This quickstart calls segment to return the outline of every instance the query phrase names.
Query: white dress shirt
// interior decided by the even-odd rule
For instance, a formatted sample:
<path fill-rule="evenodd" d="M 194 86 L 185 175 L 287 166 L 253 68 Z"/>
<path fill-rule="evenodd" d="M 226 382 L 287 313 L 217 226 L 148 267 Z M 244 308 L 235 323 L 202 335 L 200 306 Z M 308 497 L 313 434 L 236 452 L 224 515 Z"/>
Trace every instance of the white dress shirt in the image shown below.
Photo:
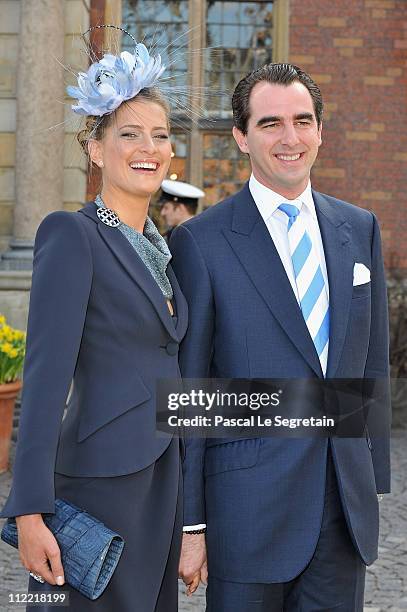
<path fill-rule="evenodd" d="M 296 222 L 301 222 L 305 227 L 316 250 L 329 298 L 329 288 L 326 264 L 322 240 L 311 189 L 311 183 L 309 182 L 304 192 L 294 200 L 290 200 L 275 192 L 260 183 L 252 174 L 249 181 L 249 188 L 256 205 L 265 223 L 279 255 L 292 288 L 298 302 L 299 300 L 288 239 L 288 216 L 277 208 L 284 203 L 296 204 L 302 203 L 299 215 Z"/>

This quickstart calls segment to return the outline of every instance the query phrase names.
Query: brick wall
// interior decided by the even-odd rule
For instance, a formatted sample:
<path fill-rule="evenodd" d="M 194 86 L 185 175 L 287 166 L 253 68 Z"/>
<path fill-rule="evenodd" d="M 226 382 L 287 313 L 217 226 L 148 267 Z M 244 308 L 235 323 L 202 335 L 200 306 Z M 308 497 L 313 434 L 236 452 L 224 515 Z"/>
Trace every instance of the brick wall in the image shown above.
<path fill-rule="evenodd" d="M 407 268 L 407 88 L 407 0 L 338 0 L 330 3 L 325 0 L 290 0 L 290 60 L 309 72 L 321 87 L 326 105 L 322 147 L 313 174 L 313 184 L 318 190 L 333 195 L 374 211 L 380 220 L 386 263 L 389 268 Z"/>

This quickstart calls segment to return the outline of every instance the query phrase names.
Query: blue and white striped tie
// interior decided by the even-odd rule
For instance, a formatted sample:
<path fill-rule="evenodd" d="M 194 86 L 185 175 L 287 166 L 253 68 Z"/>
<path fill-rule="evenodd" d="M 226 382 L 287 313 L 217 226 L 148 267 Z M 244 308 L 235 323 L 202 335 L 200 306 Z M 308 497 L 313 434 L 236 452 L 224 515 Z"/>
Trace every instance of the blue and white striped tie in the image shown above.
<path fill-rule="evenodd" d="M 278 207 L 288 216 L 288 239 L 300 304 L 301 309 L 319 358 L 324 375 L 326 374 L 329 340 L 329 306 L 327 290 L 318 257 L 309 235 L 301 222 L 296 222 L 300 211 L 299 207 L 292 204 L 284 203 Z"/>

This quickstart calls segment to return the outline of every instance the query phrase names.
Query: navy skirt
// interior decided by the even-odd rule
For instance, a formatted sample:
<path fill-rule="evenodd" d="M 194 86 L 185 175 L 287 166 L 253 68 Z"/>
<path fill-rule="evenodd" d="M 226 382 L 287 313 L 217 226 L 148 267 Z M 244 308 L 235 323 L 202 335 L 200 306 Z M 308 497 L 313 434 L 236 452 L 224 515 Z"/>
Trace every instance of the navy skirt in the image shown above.
<path fill-rule="evenodd" d="M 156 462 L 139 472 L 117 477 L 97 477 L 93 478 L 71 477 L 59 474 L 55 475 L 56 496 L 70 501 L 99 519 L 125 539 L 125 545 L 121 558 L 110 582 L 103 594 L 95 601 L 89 600 L 67 584 L 60 587 L 40 583 L 29 577 L 29 592 L 51 592 L 69 591 L 70 606 L 61 608 L 73 612 L 176 612 L 178 608 L 178 566 L 182 534 L 182 482 L 180 464 L 179 440 L 174 438 L 164 453 Z M 25 609 L 30 612 L 55 612 L 55 606 L 29 606 Z"/>

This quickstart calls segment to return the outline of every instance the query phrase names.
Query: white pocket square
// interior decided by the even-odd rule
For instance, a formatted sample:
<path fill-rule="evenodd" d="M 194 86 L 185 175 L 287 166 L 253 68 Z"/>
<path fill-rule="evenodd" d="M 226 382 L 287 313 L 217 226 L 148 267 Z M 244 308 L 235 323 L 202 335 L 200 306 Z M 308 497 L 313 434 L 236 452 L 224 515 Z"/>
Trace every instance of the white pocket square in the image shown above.
<path fill-rule="evenodd" d="M 353 286 L 364 284 L 370 282 L 371 277 L 370 275 L 370 271 L 364 264 L 360 263 L 355 263 L 353 273 Z"/>

